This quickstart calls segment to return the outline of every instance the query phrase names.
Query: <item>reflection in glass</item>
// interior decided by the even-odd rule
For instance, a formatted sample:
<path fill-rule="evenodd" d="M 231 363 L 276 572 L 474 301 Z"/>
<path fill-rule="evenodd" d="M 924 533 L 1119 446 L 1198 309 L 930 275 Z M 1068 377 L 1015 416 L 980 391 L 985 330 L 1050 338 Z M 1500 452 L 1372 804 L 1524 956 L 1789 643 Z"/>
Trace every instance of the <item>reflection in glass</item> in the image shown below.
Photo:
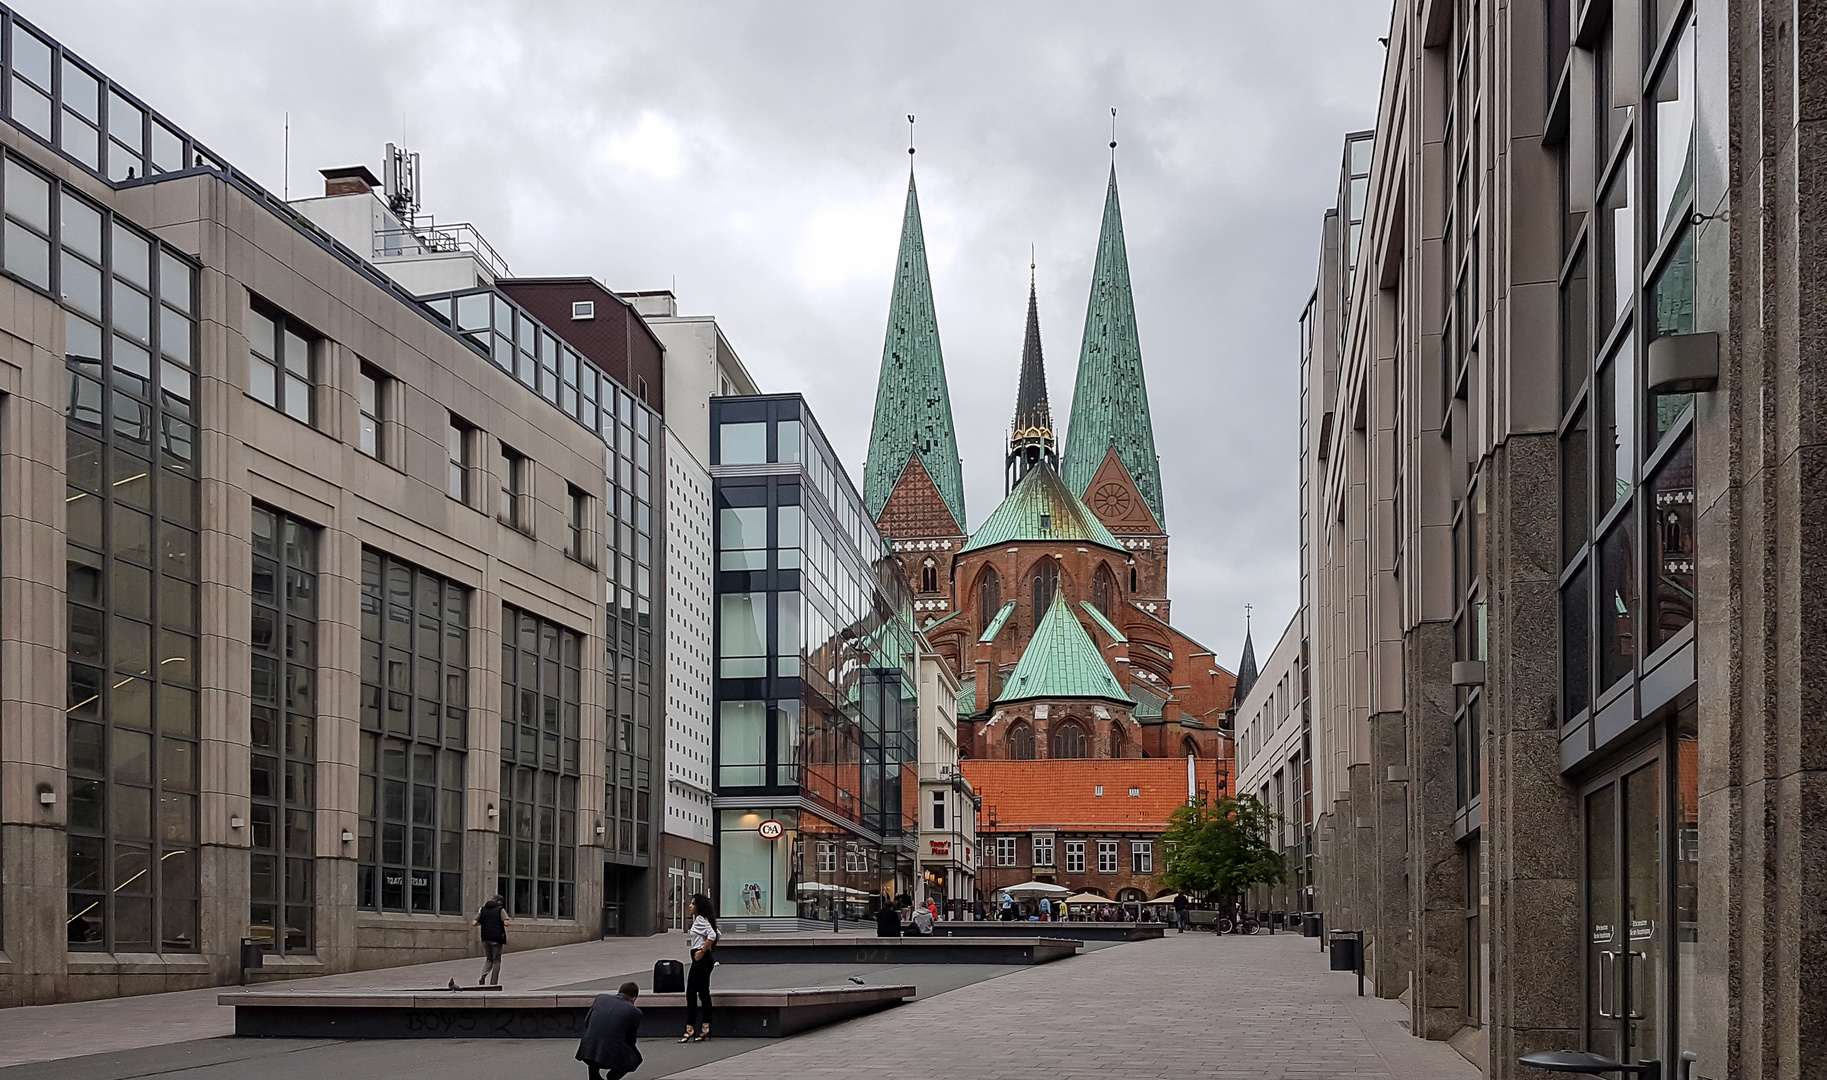
<path fill-rule="evenodd" d="M 1607 331 L 1631 302 L 1636 268 L 1635 236 L 1632 219 L 1634 200 L 1634 166 L 1631 154 L 1626 153 L 1601 200 L 1601 210 L 1598 220 L 1601 236 L 1601 248 L 1597 266 L 1599 277 L 1598 297 L 1599 325 Z"/>
<path fill-rule="evenodd" d="M 1599 374 L 1600 398 L 1598 420 L 1599 428 L 1595 435 L 1597 513 L 1602 518 L 1615 503 L 1626 497 L 1635 478 L 1636 446 L 1636 392 L 1633 341 L 1628 335 Z"/>
<path fill-rule="evenodd" d="M 1694 235 L 1692 228 L 1685 228 L 1682 236 L 1675 244 L 1650 288 L 1654 304 L 1656 336 L 1693 333 L 1695 329 Z M 1653 407 L 1654 441 L 1659 443 L 1692 400 L 1692 394 L 1656 394 Z"/>
<path fill-rule="evenodd" d="M 1637 595 L 1635 558 L 1636 532 L 1633 515 L 1626 509 L 1600 544 L 1599 555 L 1598 624 L 1600 687 L 1606 688 L 1631 674 L 1637 655 L 1636 609 Z"/>
<path fill-rule="evenodd" d="M 1563 589 L 1561 602 L 1562 618 L 1563 723 L 1573 720 L 1590 705 L 1591 679 L 1590 561 L 1577 571 Z"/>
<path fill-rule="evenodd" d="M 1567 564 L 1580 552 L 1590 537 L 1592 528 L 1590 498 L 1590 434 L 1586 411 L 1582 409 L 1561 439 L 1560 477 L 1561 489 L 1562 563 Z"/>
<path fill-rule="evenodd" d="M 1690 22 L 1651 93 L 1655 108 L 1655 213 L 1651 223 L 1658 238 L 1677 222 L 1675 216 L 1692 187 L 1694 163 L 1695 97 L 1695 46 L 1693 26 Z"/>
<path fill-rule="evenodd" d="M 1693 440 L 1689 434 L 1666 459 L 1652 482 L 1650 553 L 1653 575 L 1650 596 L 1650 650 L 1669 640 L 1694 619 L 1696 561 L 1694 527 L 1695 490 Z"/>
<path fill-rule="evenodd" d="M 724 423 L 719 428 L 720 463 L 725 465 L 738 464 L 761 464 L 767 461 L 767 424 L 763 422 L 751 423 Z"/>

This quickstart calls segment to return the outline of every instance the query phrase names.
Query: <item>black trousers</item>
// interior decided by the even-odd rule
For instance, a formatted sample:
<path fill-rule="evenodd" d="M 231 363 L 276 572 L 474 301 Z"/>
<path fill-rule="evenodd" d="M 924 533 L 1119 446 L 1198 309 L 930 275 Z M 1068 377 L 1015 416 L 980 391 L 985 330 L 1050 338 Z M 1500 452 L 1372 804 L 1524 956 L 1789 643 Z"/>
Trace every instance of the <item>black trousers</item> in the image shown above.
<path fill-rule="evenodd" d="M 710 955 L 702 958 L 694 958 L 688 971 L 686 983 L 686 1018 L 688 1027 L 694 1027 L 700 1023 L 708 1026 L 711 1022 L 711 1007 L 710 982 L 714 961 Z"/>

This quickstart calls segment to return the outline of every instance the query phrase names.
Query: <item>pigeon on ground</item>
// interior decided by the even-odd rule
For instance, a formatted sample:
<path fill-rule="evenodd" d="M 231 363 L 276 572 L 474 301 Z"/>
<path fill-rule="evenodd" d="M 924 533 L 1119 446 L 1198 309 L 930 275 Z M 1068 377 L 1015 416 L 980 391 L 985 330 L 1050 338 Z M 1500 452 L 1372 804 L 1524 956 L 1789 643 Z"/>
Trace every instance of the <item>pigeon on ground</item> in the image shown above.
<path fill-rule="evenodd" d="M 459 991 L 461 988 L 453 977 L 449 982 L 448 989 L 451 991 Z"/>
<path fill-rule="evenodd" d="M 859 986 L 864 984 L 863 978 L 856 976 L 848 976 L 848 981 Z"/>

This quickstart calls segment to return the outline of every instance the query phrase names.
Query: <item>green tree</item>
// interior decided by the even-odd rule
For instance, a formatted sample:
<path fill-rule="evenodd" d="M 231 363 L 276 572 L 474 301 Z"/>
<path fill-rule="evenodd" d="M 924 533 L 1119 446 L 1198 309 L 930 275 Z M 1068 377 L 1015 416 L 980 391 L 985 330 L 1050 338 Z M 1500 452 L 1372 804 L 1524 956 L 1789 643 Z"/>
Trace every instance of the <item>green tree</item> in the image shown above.
<path fill-rule="evenodd" d="M 1288 878 L 1282 855 L 1272 847 L 1267 837 L 1279 817 L 1254 796 L 1245 795 L 1211 802 L 1203 801 L 1174 809 L 1162 838 L 1169 852 L 1162 878 L 1169 886 L 1181 892 L 1231 898 L 1239 896 L 1256 884 L 1280 884 Z"/>

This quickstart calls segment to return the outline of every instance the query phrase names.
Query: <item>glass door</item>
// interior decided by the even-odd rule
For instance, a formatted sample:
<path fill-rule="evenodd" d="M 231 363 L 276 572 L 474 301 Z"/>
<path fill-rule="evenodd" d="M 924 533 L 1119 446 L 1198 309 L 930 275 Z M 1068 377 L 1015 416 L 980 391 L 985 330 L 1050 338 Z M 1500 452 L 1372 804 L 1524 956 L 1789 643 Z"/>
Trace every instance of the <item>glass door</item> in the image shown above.
<path fill-rule="evenodd" d="M 1626 1063 L 1660 1058 L 1666 999 L 1663 917 L 1663 862 L 1661 761 L 1655 756 L 1636 758 L 1596 782 L 1585 795 L 1588 1048 L 1594 1052 Z"/>

